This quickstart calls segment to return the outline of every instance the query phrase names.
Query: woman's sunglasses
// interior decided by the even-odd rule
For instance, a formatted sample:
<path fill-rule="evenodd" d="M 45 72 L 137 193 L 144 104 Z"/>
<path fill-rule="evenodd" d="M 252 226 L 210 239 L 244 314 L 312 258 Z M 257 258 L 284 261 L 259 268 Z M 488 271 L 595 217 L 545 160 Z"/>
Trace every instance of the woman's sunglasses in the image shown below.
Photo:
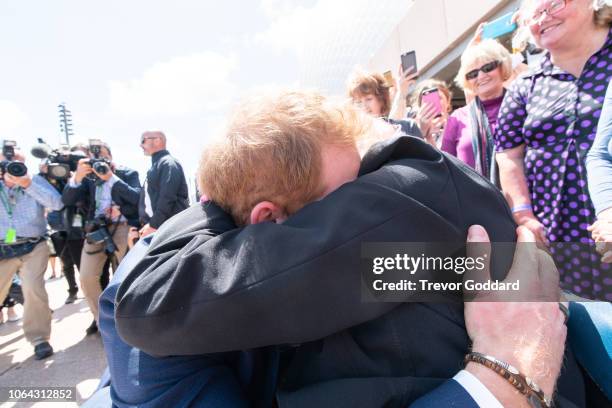
<path fill-rule="evenodd" d="M 489 73 L 493 71 L 500 65 L 500 61 L 493 61 L 483 65 L 479 68 L 473 70 L 466 73 L 465 78 L 468 80 L 472 80 L 477 78 L 480 71 L 484 73 Z"/>

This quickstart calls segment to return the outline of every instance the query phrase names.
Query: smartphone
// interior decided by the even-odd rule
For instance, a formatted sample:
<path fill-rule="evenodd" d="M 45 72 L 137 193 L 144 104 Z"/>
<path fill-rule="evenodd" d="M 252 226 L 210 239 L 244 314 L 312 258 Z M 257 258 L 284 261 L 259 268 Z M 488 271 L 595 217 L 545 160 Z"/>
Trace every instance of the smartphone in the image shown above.
<path fill-rule="evenodd" d="M 387 86 L 392 87 L 395 85 L 395 82 L 391 71 L 387 71 L 383 73 Z"/>
<path fill-rule="evenodd" d="M 433 88 L 425 89 L 421 94 L 421 105 L 427 103 L 434 107 L 435 111 L 436 112 L 434 116 L 440 116 L 442 113 L 442 107 L 440 94 L 437 88 Z"/>
<path fill-rule="evenodd" d="M 484 25 L 482 33 L 482 39 L 494 39 L 517 30 L 517 24 L 511 21 L 512 17 L 515 12 L 514 11 L 504 15 L 497 19 Z"/>
<path fill-rule="evenodd" d="M 414 73 L 417 72 L 416 52 L 414 51 L 410 51 L 401 55 L 401 60 L 402 68 L 405 72 L 406 71 L 412 67 L 414 69 L 410 72 Z"/>

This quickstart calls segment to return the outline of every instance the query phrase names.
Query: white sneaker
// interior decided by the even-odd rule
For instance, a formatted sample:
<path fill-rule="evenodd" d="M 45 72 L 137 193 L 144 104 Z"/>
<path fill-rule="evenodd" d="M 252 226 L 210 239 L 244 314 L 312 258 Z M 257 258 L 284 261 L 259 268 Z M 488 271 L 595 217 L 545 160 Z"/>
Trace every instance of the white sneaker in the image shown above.
<path fill-rule="evenodd" d="M 10 322 L 15 322 L 20 320 L 22 318 L 21 317 L 17 312 L 14 307 L 11 307 L 7 308 L 7 320 Z"/>

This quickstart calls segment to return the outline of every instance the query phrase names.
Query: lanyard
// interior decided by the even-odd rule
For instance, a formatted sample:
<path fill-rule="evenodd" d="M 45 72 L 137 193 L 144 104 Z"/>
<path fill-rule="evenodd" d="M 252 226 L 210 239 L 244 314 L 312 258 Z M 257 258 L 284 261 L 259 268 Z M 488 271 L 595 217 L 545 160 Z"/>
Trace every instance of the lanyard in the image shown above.
<path fill-rule="evenodd" d="M 10 198 L 8 195 L 5 191 L 3 186 L 1 184 L 0 187 L 0 199 L 8 215 L 9 219 L 12 219 L 13 211 L 13 204 L 14 206 L 16 200 L 11 196 Z"/>

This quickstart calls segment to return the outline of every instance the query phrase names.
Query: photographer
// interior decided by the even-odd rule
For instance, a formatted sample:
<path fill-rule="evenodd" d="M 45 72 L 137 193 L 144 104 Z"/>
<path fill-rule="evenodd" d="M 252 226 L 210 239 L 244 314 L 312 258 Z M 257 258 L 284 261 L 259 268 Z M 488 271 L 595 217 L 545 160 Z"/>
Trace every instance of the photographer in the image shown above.
<path fill-rule="evenodd" d="M 100 277 L 105 264 L 110 257 L 115 257 L 115 262 L 119 263 L 126 252 L 129 226 L 139 227 L 138 214 L 138 202 L 141 188 L 138 173 L 133 170 L 117 166 L 113 163 L 110 149 L 108 145 L 97 140 L 90 140 L 89 151 L 90 158 L 79 160 L 76 172 L 64 189 L 62 199 L 65 205 L 84 207 L 86 216 L 84 221 L 85 241 L 81 256 L 80 281 L 82 290 L 95 319 L 86 331 L 87 334 L 97 333 L 98 307 L 98 299 L 101 293 Z"/>
<path fill-rule="evenodd" d="M 68 295 L 64 304 L 70 304 L 75 302 L 77 298 L 78 288 L 75 277 L 75 267 L 80 269 L 80 262 L 84 241 L 83 223 L 86 218 L 86 209 L 81 206 L 66 205 L 62 210 L 48 213 L 47 220 L 52 232 L 50 236 L 54 249 L 61 261 L 63 273 L 68 284 Z M 51 151 L 49 147 L 41 140 L 39 145 L 32 149 L 33 155 L 46 158 L 41 166 L 41 173 L 54 187 L 61 194 L 76 168 L 80 159 L 88 156 L 88 149 L 76 145 L 68 150 L 68 146 L 63 146 L 59 149 Z M 45 150 L 43 154 L 37 154 L 36 148 Z M 59 166 L 63 168 L 58 170 Z"/>
<path fill-rule="evenodd" d="M 63 206 L 60 194 L 40 175 L 30 176 L 24 163 L 24 157 L 16 151 L 14 142 L 4 141 L 0 160 L 0 299 L 4 299 L 8 293 L 14 274 L 18 272 L 21 278 L 24 301 L 23 329 L 26 339 L 34 346 L 35 358 L 39 360 L 46 358 L 53 354 L 53 349 L 49 343 L 51 328 L 51 312 L 48 302 L 48 296 L 45 289 L 44 278 L 49 256 L 49 250 L 45 241 L 46 225 L 44 209 L 59 210 Z"/>

